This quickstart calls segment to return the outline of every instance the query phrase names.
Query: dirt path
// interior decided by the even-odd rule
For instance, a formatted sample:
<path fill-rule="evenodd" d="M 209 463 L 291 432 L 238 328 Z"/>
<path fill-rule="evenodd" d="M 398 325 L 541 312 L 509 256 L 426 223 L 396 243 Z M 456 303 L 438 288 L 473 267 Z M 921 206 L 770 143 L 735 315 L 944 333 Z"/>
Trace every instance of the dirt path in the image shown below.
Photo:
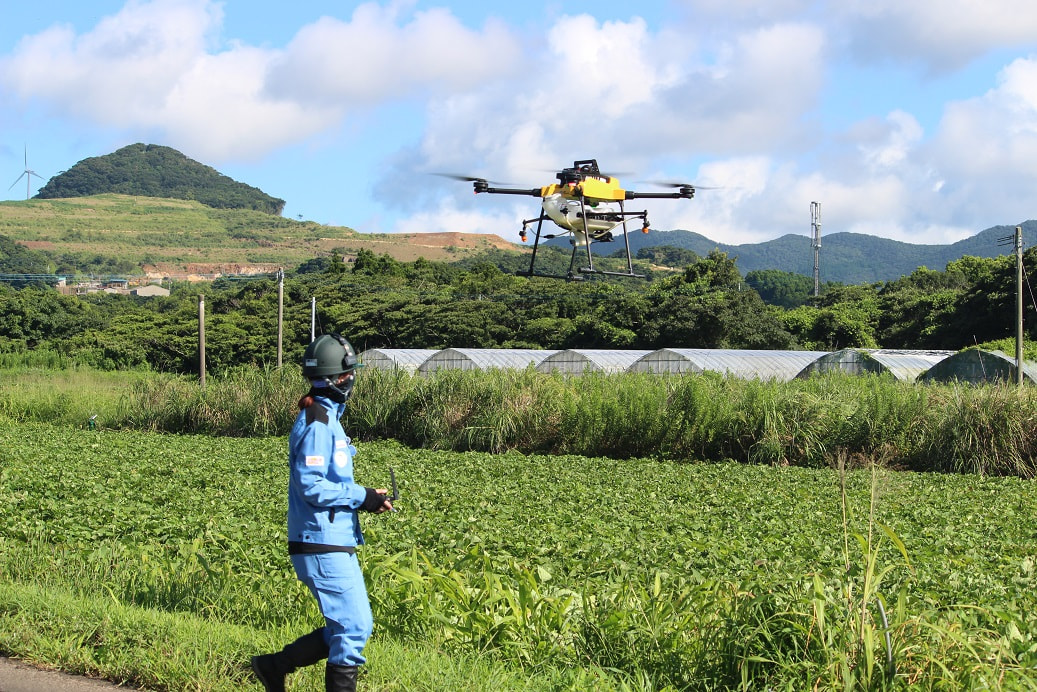
<path fill-rule="evenodd" d="M 130 688 L 116 686 L 111 682 L 46 670 L 40 670 L 20 661 L 0 656 L 0 692 L 101 692 L 105 690 L 125 690 Z"/>

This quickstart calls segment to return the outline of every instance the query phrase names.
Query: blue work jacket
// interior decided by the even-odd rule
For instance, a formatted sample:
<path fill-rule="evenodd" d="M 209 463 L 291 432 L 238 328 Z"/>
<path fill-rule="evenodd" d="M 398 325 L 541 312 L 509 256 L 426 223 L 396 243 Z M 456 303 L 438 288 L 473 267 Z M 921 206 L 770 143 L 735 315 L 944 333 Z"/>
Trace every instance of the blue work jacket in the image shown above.
<path fill-rule="evenodd" d="M 338 404 L 327 398 L 317 396 L 314 404 L 300 412 L 290 433 L 289 444 L 288 541 L 337 546 L 356 546 L 364 543 L 356 510 L 366 498 L 366 488 L 354 482 L 353 457 L 357 452 L 339 421 L 345 410 L 345 404 Z"/>

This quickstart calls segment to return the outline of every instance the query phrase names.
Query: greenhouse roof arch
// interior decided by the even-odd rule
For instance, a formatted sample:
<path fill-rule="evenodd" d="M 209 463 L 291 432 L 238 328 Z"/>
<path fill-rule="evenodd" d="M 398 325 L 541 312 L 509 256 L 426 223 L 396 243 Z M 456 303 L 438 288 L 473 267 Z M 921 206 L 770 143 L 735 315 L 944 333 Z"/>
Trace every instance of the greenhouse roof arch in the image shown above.
<path fill-rule="evenodd" d="M 365 350 L 359 354 L 358 359 L 365 366 L 381 370 L 387 370 L 398 369 L 413 373 L 431 356 L 438 352 L 438 349 L 404 349 L 377 348 Z"/>
<path fill-rule="evenodd" d="M 448 348 L 435 353 L 418 367 L 417 372 L 428 373 L 441 369 L 484 370 L 496 368 L 503 369 L 523 369 L 530 366 L 537 366 L 546 358 L 557 352 L 557 350 L 486 348 Z"/>
<path fill-rule="evenodd" d="M 582 374 L 588 372 L 618 373 L 627 371 L 633 363 L 653 351 L 647 350 L 573 349 L 569 349 L 554 353 L 545 359 L 537 366 L 537 370 L 544 373 L 559 372 L 574 374 Z"/>
<path fill-rule="evenodd" d="M 922 350 L 869 349 L 848 348 L 825 354 L 806 366 L 796 377 L 803 378 L 816 374 L 837 371 L 860 375 L 872 373 L 876 374 L 889 373 L 897 380 L 911 382 L 941 361 L 954 354 L 954 351 Z"/>
<path fill-rule="evenodd" d="M 971 348 L 956 353 L 940 361 L 919 377 L 917 381 L 927 383 L 956 381 L 975 384 L 1000 382 L 1005 383 L 1016 383 L 1017 365 L 1015 359 L 1000 351 Z M 1037 382 L 1037 363 L 1030 361 L 1023 361 L 1023 381 L 1031 383 Z"/>
<path fill-rule="evenodd" d="M 649 353 L 638 360 L 629 368 L 628 372 L 673 373 L 689 373 L 716 372 L 745 379 L 774 379 L 784 381 L 792 379 L 807 365 L 826 353 L 819 351 L 712 349 L 665 348 Z"/>

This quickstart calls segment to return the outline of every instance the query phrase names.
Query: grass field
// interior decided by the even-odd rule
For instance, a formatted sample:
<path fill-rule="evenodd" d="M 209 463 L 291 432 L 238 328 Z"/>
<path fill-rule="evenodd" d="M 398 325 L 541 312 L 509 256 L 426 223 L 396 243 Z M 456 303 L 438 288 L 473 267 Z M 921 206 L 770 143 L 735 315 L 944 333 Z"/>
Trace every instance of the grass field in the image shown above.
<path fill-rule="evenodd" d="M 1033 538 L 1034 484 L 1022 479 L 893 472 L 875 468 L 857 471 L 579 457 L 414 450 L 391 441 L 361 443 L 357 480 L 381 485 L 393 465 L 401 485 L 400 512 L 364 520 L 369 544 L 362 553 L 377 622 L 363 685 L 370 690 L 466 689 L 1033 689 L 1037 682 L 1037 553 Z M 7 422 L 0 431 L 0 649 L 27 658 L 160 689 L 236 689 L 247 682 L 246 656 L 313 627 L 320 620 L 309 597 L 294 579 L 284 551 L 285 439 L 174 435 Z M 318 671 L 310 670 L 294 689 L 319 689 Z"/>
<path fill-rule="evenodd" d="M 313 222 L 286 218 L 248 210 L 217 210 L 193 201 L 107 194 L 80 198 L 0 202 L 0 233 L 31 248 L 90 256 L 102 254 L 146 266 L 151 271 L 171 275 L 210 273 L 222 265 L 222 273 L 242 272 L 251 267 L 268 270 L 279 266 L 290 268 L 333 251 L 352 255 L 364 248 L 378 254 L 387 253 L 401 261 L 412 261 L 422 256 L 430 260 L 453 260 L 489 248 L 519 249 L 496 236 L 454 233 L 435 233 L 411 235 L 363 233 L 344 227 L 327 226 Z"/>

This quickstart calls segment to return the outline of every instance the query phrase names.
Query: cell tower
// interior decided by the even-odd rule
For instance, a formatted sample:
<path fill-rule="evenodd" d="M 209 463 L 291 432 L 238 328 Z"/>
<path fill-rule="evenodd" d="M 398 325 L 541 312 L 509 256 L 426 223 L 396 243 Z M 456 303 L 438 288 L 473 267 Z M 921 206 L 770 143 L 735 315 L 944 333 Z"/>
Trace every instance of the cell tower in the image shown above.
<path fill-rule="evenodd" d="M 819 296 L 819 290 L 820 286 L 819 277 L 819 262 L 821 243 L 821 235 L 820 203 L 813 200 L 810 204 L 813 260 L 814 297 Z"/>

